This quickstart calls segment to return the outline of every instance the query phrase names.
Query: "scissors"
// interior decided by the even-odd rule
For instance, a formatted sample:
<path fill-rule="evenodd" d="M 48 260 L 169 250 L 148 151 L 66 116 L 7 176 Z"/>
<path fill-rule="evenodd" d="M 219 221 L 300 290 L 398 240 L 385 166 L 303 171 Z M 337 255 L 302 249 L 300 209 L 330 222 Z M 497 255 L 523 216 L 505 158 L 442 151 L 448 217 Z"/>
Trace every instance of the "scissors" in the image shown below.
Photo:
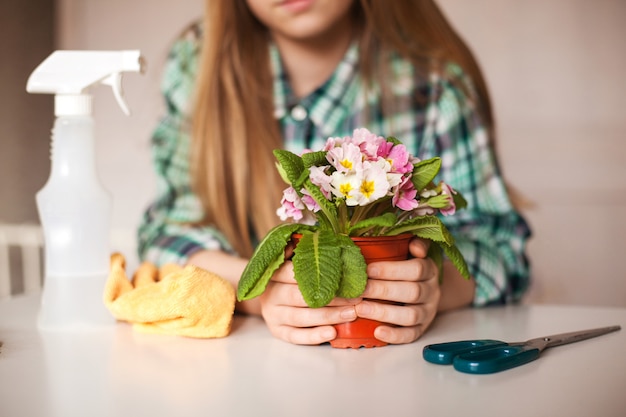
<path fill-rule="evenodd" d="M 595 337 L 620 330 L 621 326 L 610 326 L 531 339 L 525 342 L 509 343 L 503 341 L 487 339 L 479 340 L 466 340 L 427 345 L 423 350 L 423 356 L 426 361 L 436 364 L 447 365 L 452 364 L 457 371 L 473 374 L 488 374 L 498 372 L 522 365 L 537 359 L 542 351 L 548 348 L 576 342 Z"/>

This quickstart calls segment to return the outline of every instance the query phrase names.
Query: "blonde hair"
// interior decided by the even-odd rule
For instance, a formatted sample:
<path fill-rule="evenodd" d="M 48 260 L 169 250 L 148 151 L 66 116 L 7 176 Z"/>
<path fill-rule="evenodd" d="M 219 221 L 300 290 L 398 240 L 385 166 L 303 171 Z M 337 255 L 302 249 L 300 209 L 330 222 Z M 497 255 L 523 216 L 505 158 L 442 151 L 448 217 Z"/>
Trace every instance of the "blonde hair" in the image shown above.
<path fill-rule="evenodd" d="M 274 168 L 273 149 L 283 147 L 279 125 L 273 114 L 273 87 L 268 52 L 269 35 L 267 30 L 252 14 L 243 0 L 206 0 L 203 48 L 197 85 L 193 128 L 192 163 L 193 186 L 205 209 L 205 222 L 218 228 L 241 256 L 249 257 L 253 252 L 252 232 L 261 239 L 278 221 L 276 214 L 284 185 Z M 360 71 L 366 83 L 384 77 L 384 60 L 378 59 L 379 54 L 395 51 L 426 70 L 436 63 L 451 61 L 460 65 L 473 81 L 480 99 L 482 115 L 488 129 L 492 130 L 493 120 L 487 87 L 477 63 L 466 45 L 453 29 L 432 0 L 360 0 L 355 3 L 354 16 L 360 28 Z"/>

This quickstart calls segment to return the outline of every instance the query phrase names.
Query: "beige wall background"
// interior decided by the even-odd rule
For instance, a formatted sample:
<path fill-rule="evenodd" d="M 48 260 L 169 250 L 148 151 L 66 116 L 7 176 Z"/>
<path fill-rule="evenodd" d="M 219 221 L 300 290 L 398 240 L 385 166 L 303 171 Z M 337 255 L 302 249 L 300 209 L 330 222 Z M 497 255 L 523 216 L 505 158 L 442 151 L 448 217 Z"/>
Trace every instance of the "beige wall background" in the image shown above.
<path fill-rule="evenodd" d="M 499 153 L 506 176 L 534 206 L 524 211 L 535 233 L 528 248 L 534 267 L 534 283 L 528 300 L 538 302 L 618 305 L 626 307 L 626 272 L 621 260 L 626 254 L 626 97 L 626 82 L 623 73 L 626 57 L 625 38 L 626 1 L 620 0 L 473 0 L 439 0 L 442 6 L 478 55 L 491 86 L 499 127 Z"/>
<path fill-rule="evenodd" d="M 626 122 L 623 115 L 626 110 L 626 49 L 623 44 L 626 34 L 626 2 L 622 0 L 438 0 L 442 8 L 476 53 L 490 84 L 498 120 L 499 154 L 506 178 L 532 204 L 523 211 L 535 233 L 528 247 L 534 273 L 533 285 L 526 302 L 626 306 L 626 274 L 622 259 L 626 256 Z M 164 109 L 158 90 L 162 65 L 172 40 L 186 24 L 202 14 L 202 0 L 57 0 L 57 48 L 62 49 L 140 49 L 149 63 L 146 75 L 128 75 L 124 82 L 127 100 L 133 111 L 132 118 L 123 116 L 110 93 L 103 86 L 96 90 L 95 115 L 97 123 L 98 164 L 104 184 L 114 195 L 114 229 L 129 261 L 129 269 L 135 265 L 134 230 L 154 191 L 149 145 L 150 135 Z"/>

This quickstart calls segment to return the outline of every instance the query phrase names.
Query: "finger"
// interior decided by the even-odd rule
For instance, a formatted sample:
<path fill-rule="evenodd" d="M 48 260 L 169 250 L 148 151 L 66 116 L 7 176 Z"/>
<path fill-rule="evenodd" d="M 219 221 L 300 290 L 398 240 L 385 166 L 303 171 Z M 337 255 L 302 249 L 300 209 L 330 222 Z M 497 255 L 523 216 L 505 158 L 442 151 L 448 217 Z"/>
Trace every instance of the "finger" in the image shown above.
<path fill-rule="evenodd" d="M 392 281 L 369 279 L 363 294 L 363 299 L 369 299 L 382 300 L 408 304 L 420 304 L 438 301 L 440 294 L 440 289 L 438 280 L 434 278 L 426 281 L 409 282 L 405 281 Z"/>
<path fill-rule="evenodd" d="M 272 281 L 292 284 L 296 283 L 294 276 L 293 267 L 293 262 L 286 261 L 274 274 L 272 277 Z"/>
<path fill-rule="evenodd" d="M 413 238 L 410 243 L 409 248 L 411 255 L 417 258 L 426 258 L 431 242 L 430 240 L 418 238 Z"/>
<path fill-rule="evenodd" d="M 285 259 L 291 259 L 294 253 L 295 244 L 294 246 L 293 242 L 289 242 L 286 248 L 285 249 Z"/>
<path fill-rule="evenodd" d="M 289 343 L 301 345 L 318 345 L 336 339 L 336 330 L 331 326 L 325 326 L 310 328 L 296 328 L 288 326 L 278 326 L 274 328 L 270 327 L 271 333 L 276 337 Z"/>
<path fill-rule="evenodd" d="M 373 262 L 367 266 L 367 274 L 369 278 L 376 279 L 380 279 L 398 281 L 413 281 L 426 280 L 438 276 L 438 268 L 432 259 L 422 259 L 416 258 L 404 261 L 393 261 Z"/>
<path fill-rule="evenodd" d="M 275 306 L 272 310 L 264 313 L 266 321 L 273 322 L 280 325 L 300 328 L 315 327 L 343 323 L 355 320 L 357 316 L 356 311 L 354 306 L 311 308 L 302 308 L 283 306 Z"/>
<path fill-rule="evenodd" d="M 270 281 L 264 293 L 261 295 L 262 299 L 270 300 L 268 304 L 296 307 L 308 307 L 296 283 L 287 283 L 272 281 Z"/>
<path fill-rule="evenodd" d="M 428 328 L 434 321 L 436 314 L 436 304 L 429 306 L 423 306 L 422 311 L 423 317 L 418 324 L 412 326 L 398 327 L 383 325 L 379 326 L 375 329 L 374 336 L 378 339 L 393 344 L 410 343 L 418 339 Z"/>
<path fill-rule="evenodd" d="M 330 303 L 326 306 L 353 306 L 361 302 L 362 301 L 362 297 L 358 297 L 360 298 L 345 299 L 347 298 L 336 298 L 332 299 Z"/>
<path fill-rule="evenodd" d="M 296 282 L 287 283 L 276 281 L 270 281 L 266 290 L 261 297 L 266 298 L 272 297 L 271 304 L 297 307 L 308 307 Z M 362 301 L 362 298 L 351 299 L 339 298 L 334 298 L 327 306 L 337 307 L 338 306 L 353 306 Z"/>
<path fill-rule="evenodd" d="M 404 344 L 413 342 L 423 335 L 426 327 L 427 326 L 419 325 L 408 327 L 393 327 L 383 325 L 376 327 L 374 334 L 376 339 L 392 344 Z"/>
<path fill-rule="evenodd" d="M 424 291 L 421 288 L 418 282 L 393 281 L 389 281 L 369 279 L 367 283 L 366 288 L 363 294 L 364 299 L 370 299 L 390 301 L 394 302 L 416 304 L 420 302 L 420 297 Z M 422 296 L 425 300 L 426 295 Z"/>
<path fill-rule="evenodd" d="M 374 320 L 399 326 L 413 326 L 427 322 L 432 319 L 436 313 L 436 308 L 432 305 L 396 305 L 376 302 L 374 301 L 364 300 L 363 302 L 355 306 L 355 310 L 358 317 Z"/>

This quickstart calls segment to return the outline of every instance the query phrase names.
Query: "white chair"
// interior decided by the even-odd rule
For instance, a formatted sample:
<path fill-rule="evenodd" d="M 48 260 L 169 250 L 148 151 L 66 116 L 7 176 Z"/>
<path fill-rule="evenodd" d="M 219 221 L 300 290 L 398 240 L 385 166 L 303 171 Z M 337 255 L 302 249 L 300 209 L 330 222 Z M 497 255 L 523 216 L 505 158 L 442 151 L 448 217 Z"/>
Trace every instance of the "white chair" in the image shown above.
<path fill-rule="evenodd" d="M 33 224 L 0 224 L 0 298 L 10 297 L 16 291 L 13 287 L 12 283 L 18 281 L 23 282 L 23 292 L 27 293 L 40 290 L 42 283 L 42 260 L 43 234 L 40 226 Z M 21 256 L 21 277 L 16 277 L 19 271 L 11 268 L 11 248 L 17 248 Z"/>

